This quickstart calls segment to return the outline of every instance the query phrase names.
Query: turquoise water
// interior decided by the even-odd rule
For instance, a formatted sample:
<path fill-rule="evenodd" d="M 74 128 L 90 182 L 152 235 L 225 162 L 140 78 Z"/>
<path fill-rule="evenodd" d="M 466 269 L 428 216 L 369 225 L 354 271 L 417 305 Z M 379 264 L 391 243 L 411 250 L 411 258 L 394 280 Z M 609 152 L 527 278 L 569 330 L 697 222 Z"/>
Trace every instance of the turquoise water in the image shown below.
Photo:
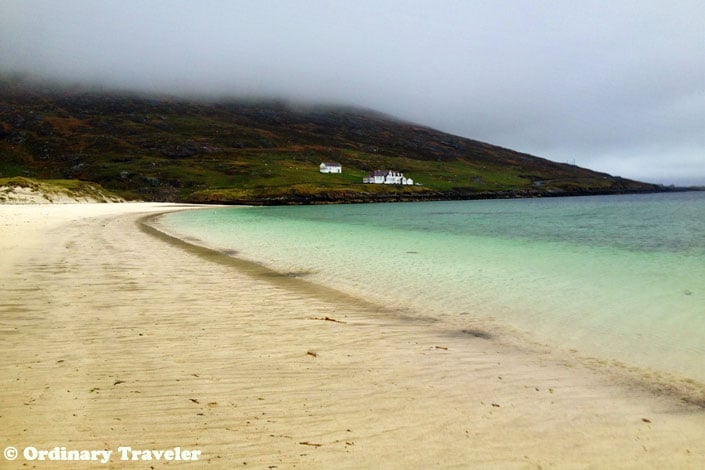
<path fill-rule="evenodd" d="M 573 349 L 582 354 L 705 382 L 705 193 L 690 193 L 569 198 L 285 207 L 229 208 L 173 213 L 164 217 L 161 223 L 171 231 L 220 249 L 236 250 L 239 257 L 259 262 L 282 272 L 305 273 L 306 278 L 373 301 L 422 316 L 478 319 L 519 331 L 528 338 L 557 349 Z"/>

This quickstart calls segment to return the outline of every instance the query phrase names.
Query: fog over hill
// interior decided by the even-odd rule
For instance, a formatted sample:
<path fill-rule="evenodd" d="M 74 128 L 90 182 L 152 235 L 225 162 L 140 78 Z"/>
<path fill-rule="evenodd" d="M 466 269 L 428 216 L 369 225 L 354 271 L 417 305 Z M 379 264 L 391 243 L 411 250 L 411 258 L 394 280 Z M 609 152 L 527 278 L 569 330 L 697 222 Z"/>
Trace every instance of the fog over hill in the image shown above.
<path fill-rule="evenodd" d="M 699 0 L 633 0 L 568 2 L 499 0 L 490 2 L 367 0 L 353 2 L 260 0 L 139 2 L 135 0 L 101 1 L 1 0 L 0 5 L 0 72 L 19 72 L 39 77 L 185 96 L 269 96 L 298 101 L 337 103 L 369 108 L 461 136 L 631 178 L 668 184 L 685 182 L 705 184 L 705 42 L 702 37 L 705 3 Z"/>
<path fill-rule="evenodd" d="M 63 88 L 9 78 L 0 83 L 0 177 L 23 176 L 54 179 L 76 179 L 93 181 L 128 198 L 173 201 L 274 204 L 289 203 L 353 202 L 573 195 L 653 191 L 660 187 L 605 174 L 442 132 L 361 108 L 314 105 L 301 106 L 273 100 L 198 100 L 71 87 Z M 366 173 L 378 169 L 391 169 L 404 172 L 418 184 L 405 186 L 361 184 Z M 338 161 L 344 166 L 343 174 L 329 175 L 318 172 L 321 161 Z"/>

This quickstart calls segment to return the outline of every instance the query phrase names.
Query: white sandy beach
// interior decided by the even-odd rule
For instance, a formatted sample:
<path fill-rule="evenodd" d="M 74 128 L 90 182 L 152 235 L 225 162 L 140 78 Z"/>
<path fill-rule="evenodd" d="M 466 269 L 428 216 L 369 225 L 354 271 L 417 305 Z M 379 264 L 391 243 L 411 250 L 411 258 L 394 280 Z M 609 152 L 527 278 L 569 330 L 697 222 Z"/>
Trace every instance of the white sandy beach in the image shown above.
<path fill-rule="evenodd" d="M 705 465 L 705 410 L 666 392 L 660 394 L 614 374 L 469 333 L 459 325 L 425 323 L 347 298 L 309 288 L 303 282 L 249 272 L 215 255 L 170 243 L 140 228 L 136 221 L 146 214 L 177 210 L 179 206 L 145 203 L 110 204 L 0 205 L 0 353 L 0 445 L 17 447 L 21 455 L 14 463 L 0 458 L 0 468 L 45 467 L 76 468 L 80 463 L 27 461 L 22 455 L 23 448 L 113 449 L 108 468 L 158 468 L 166 464 L 219 468 L 701 468 Z M 115 451 L 122 445 L 138 449 L 194 449 L 202 452 L 199 461 L 121 461 Z"/>

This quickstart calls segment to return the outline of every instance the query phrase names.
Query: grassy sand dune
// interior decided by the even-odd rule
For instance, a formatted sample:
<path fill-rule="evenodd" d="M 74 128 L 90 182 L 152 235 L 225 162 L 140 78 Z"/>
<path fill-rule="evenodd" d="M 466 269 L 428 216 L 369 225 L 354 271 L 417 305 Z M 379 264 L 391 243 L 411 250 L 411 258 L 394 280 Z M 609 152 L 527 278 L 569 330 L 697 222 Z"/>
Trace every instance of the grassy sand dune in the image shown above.
<path fill-rule="evenodd" d="M 427 323 L 311 288 L 302 289 L 285 277 L 248 270 L 216 259 L 224 254 L 187 249 L 139 228 L 138 218 L 170 207 L 134 204 L 63 206 L 0 206 L 0 249 L 12 248 L 16 256 L 4 261 L 0 275 L 0 382 L 0 435 L 5 446 L 51 448 L 58 445 L 76 449 L 114 449 L 126 445 L 143 449 L 189 448 L 202 450 L 202 460 L 189 464 L 198 469 L 206 462 L 215 468 L 353 468 L 498 467 L 701 468 L 705 458 L 705 412 L 700 408 L 619 383 L 577 364 L 555 361 L 550 354 L 528 353 L 477 331 L 463 332 L 452 325 Z M 2 468 L 23 468 L 21 459 Z M 122 466 L 113 456 L 111 467 Z"/>
<path fill-rule="evenodd" d="M 122 198 L 104 189 L 98 184 L 76 180 L 39 180 L 22 177 L 14 177 L 12 178 L 0 178 L 0 203 L 7 204 L 83 203 L 92 203 L 125 202 Z"/>

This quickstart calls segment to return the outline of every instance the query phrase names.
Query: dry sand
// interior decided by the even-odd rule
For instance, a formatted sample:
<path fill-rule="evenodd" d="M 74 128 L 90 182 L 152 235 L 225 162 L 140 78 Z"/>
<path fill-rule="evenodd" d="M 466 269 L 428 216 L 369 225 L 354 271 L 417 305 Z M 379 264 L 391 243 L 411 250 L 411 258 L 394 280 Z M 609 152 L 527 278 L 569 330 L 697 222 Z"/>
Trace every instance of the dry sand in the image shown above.
<path fill-rule="evenodd" d="M 600 371 L 539 351 L 524 350 L 461 325 L 426 322 L 370 305 L 203 250 L 181 246 L 140 228 L 136 222 L 143 214 L 176 209 L 158 204 L 87 204 L 83 205 L 0 206 L 0 354 L 0 446 L 53 448 L 114 450 L 108 467 L 160 468 L 165 462 L 122 462 L 116 454 L 119 445 L 140 449 L 196 448 L 203 453 L 199 461 L 169 463 L 202 468 L 322 468 L 703 468 L 705 464 L 705 411 L 670 394 L 659 394 Z M 77 462 L 28 462 L 21 456 L 15 463 L 0 458 L 0 468 L 77 468 Z"/>

